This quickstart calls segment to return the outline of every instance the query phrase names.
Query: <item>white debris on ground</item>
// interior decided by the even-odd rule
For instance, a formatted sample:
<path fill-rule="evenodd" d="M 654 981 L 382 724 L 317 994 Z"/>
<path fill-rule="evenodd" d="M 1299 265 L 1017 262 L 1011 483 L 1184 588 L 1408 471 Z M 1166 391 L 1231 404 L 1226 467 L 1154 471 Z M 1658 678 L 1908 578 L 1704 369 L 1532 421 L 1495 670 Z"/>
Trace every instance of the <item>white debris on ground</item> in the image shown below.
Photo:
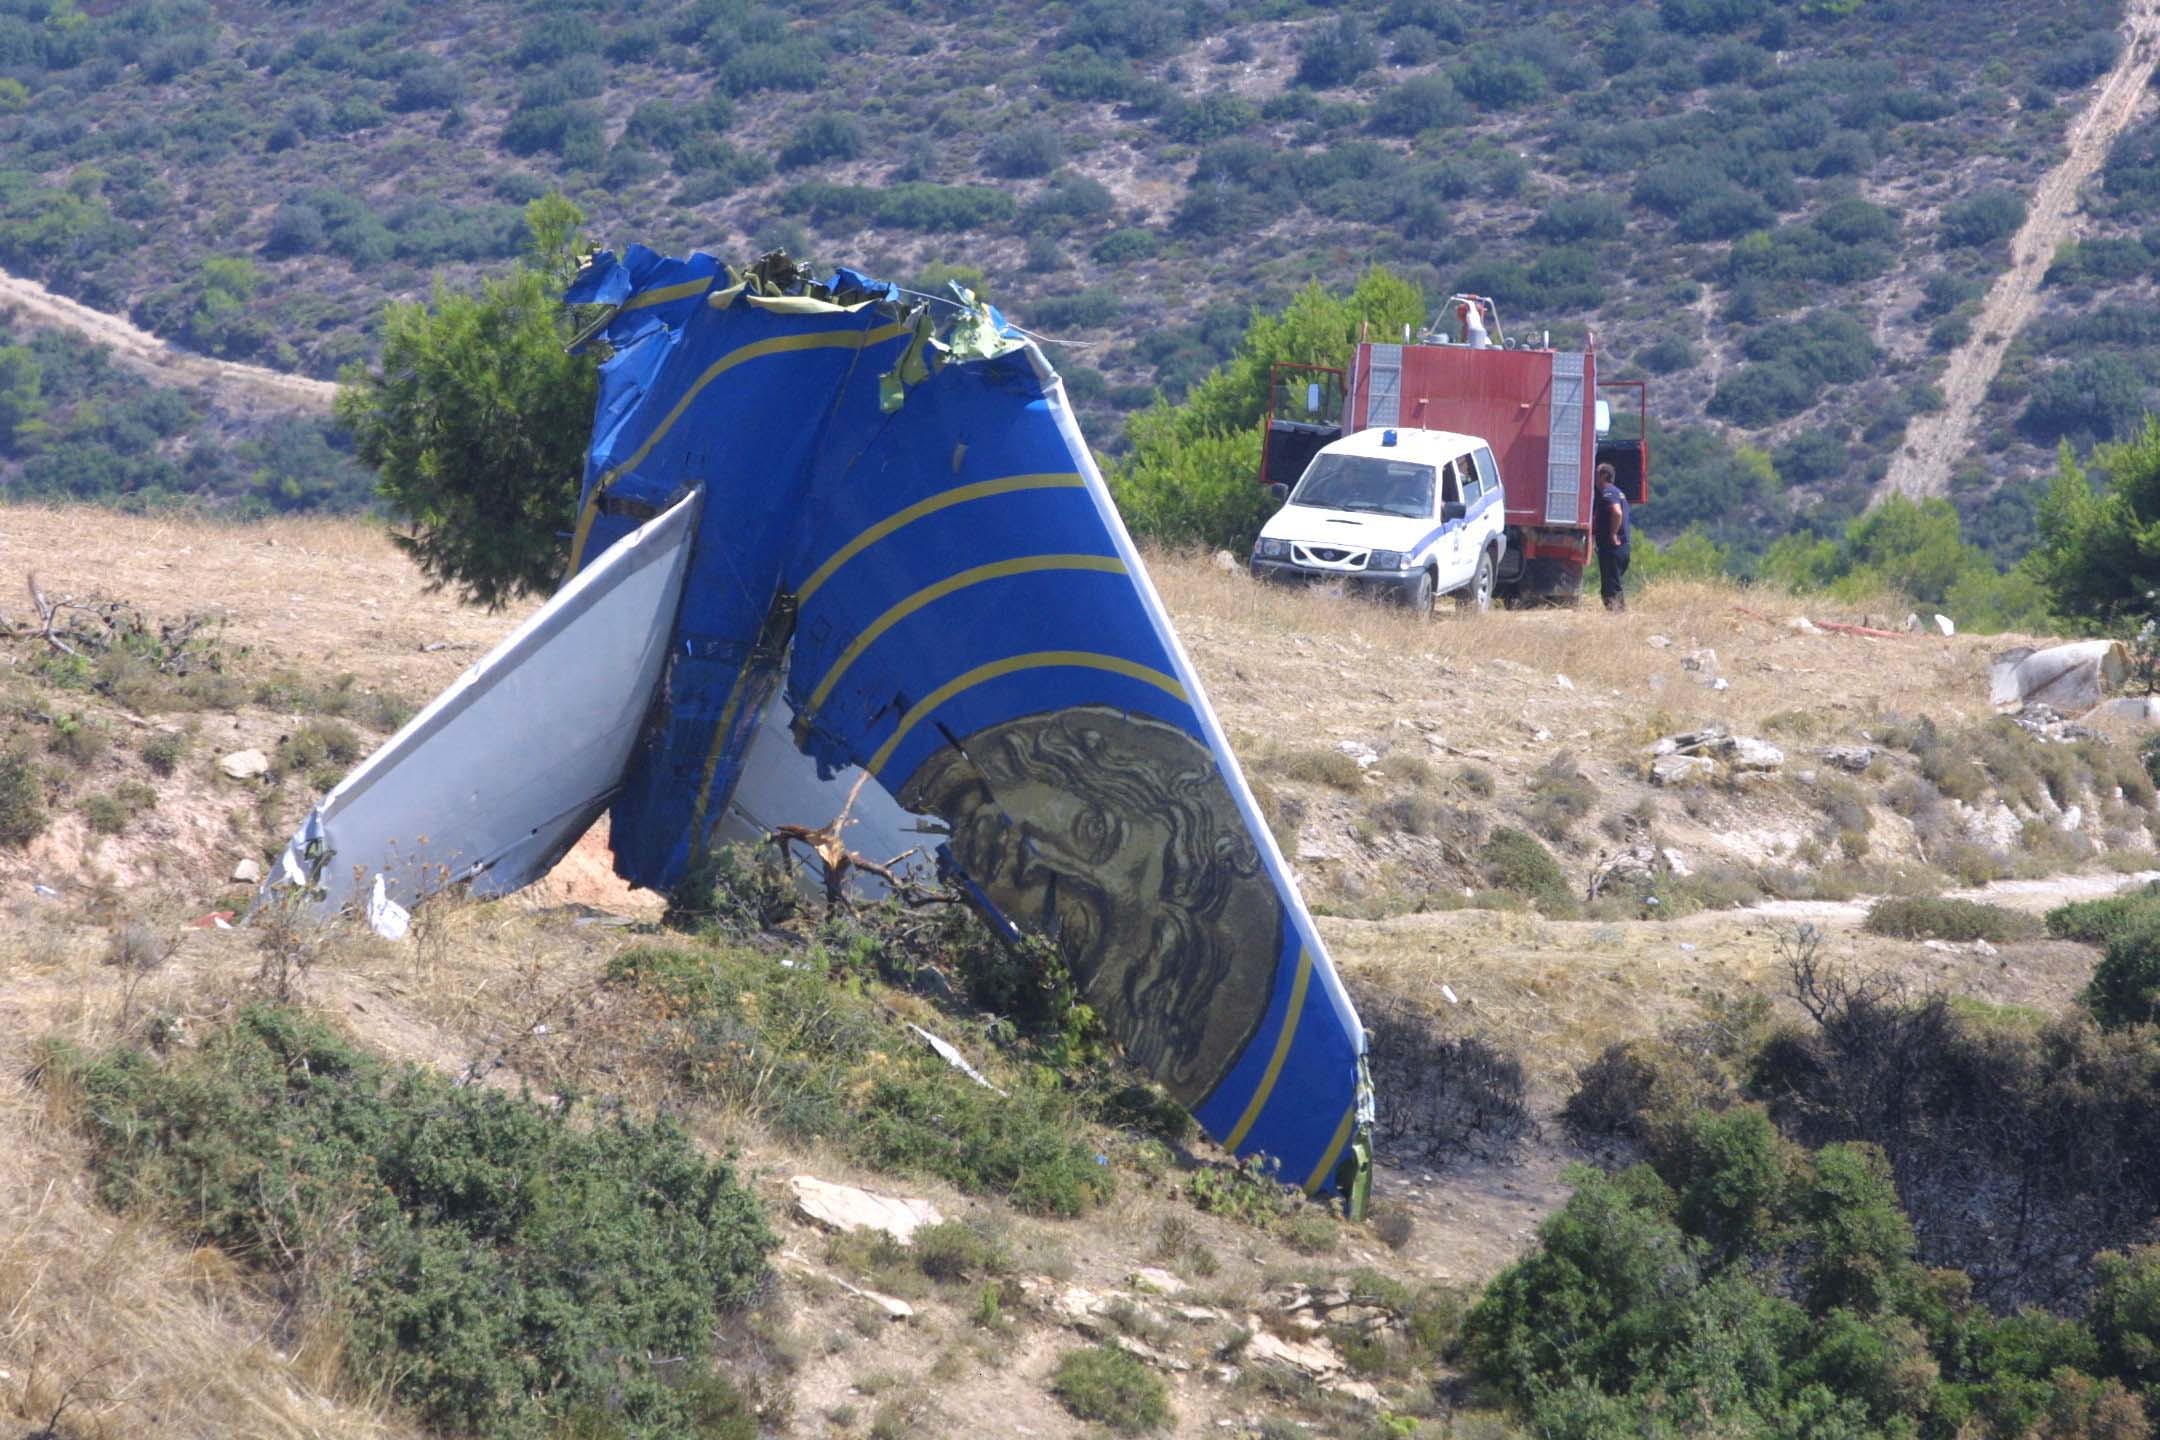
<path fill-rule="evenodd" d="M 2109 690 L 2120 686 L 2129 673 L 2128 649 L 2117 640 L 2090 640 L 2035 650 L 2024 646 L 1998 653 L 1989 668 L 1990 702 L 2000 711 L 2015 711 L 2031 705 L 2044 705 L 2062 713 L 2081 713 L 2099 705 Z"/>
<path fill-rule="evenodd" d="M 1115 1346 L 1160 1369 L 1190 1373 L 1225 1353 L 1222 1326 L 1233 1326 L 1234 1364 L 1209 1366 L 1207 1374 L 1225 1384 L 1235 1383 L 1244 1368 L 1285 1370 L 1330 1392 L 1375 1408 L 1383 1402 L 1380 1391 L 1369 1382 L 1357 1379 L 1333 1337 L 1349 1332 L 1370 1339 L 1401 1323 L 1397 1314 L 1340 1284 L 1328 1289 L 1292 1282 L 1272 1286 L 1242 1315 L 1177 1299 L 1185 1284 L 1167 1271 L 1142 1266 L 1128 1279 L 1129 1290 L 1097 1290 L 1042 1278 L 1019 1282 L 1050 1316 L 1085 1337 Z"/>
<path fill-rule="evenodd" d="M 808 1276 L 868 1302 L 892 1321 L 911 1320 L 916 1313 L 914 1306 L 902 1299 L 858 1286 L 790 1251 L 781 1251 L 775 1259 L 779 1267 L 799 1276 Z"/>
<path fill-rule="evenodd" d="M 1588 887 L 1587 898 L 1594 900 L 1609 892 L 1631 890 L 1646 891 L 1669 876 L 1685 876 L 1691 873 L 1690 867 L 1678 853 L 1648 842 L 1627 847 L 1601 863 L 1594 871 Z"/>
<path fill-rule="evenodd" d="M 2143 728 L 2160 727 L 2160 695 L 2124 696 L 2104 701 L 2083 717 L 2090 724 L 2111 723 Z"/>
<path fill-rule="evenodd" d="M 1352 760 L 1362 771 L 1377 763 L 1380 757 L 1377 751 L 1371 746 L 1362 742 L 1353 740 L 1344 740 L 1336 743 L 1335 749 Z"/>
<path fill-rule="evenodd" d="M 1721 778 L 1744 779 L 1776 773 L 1785 763 L 1784 751 L 1761 739 L 1735 735 L 1722 725 L 1708 725 L 1696 730 L 1665 737 L 1653 745 L 1649 777 L 1654 785 L 1669 786 Z"/>
<path fill-rule="evenodd" d="M 827 1182 L 808 1175 L 796 1175 L 788 1181 L 796 1210 L 803 1218 L 826 1228 L 845 1233 L 863 1229 L 880 1231 L 902 1244 L 910 1244 L 918 1228 L 941 1223 L 944 1217 L 929 1200 L 889 1197 L 856 1187 Z"/>
<path fill-rule="evenodd" d="M 387 894 L 385 877 L 379 873 L 374 877 L 372 890 L 366 908 L 366 920 L 371 930 L 386 941 L 402 941 L 408 933 L 411 919 L 410 912 Z"/>

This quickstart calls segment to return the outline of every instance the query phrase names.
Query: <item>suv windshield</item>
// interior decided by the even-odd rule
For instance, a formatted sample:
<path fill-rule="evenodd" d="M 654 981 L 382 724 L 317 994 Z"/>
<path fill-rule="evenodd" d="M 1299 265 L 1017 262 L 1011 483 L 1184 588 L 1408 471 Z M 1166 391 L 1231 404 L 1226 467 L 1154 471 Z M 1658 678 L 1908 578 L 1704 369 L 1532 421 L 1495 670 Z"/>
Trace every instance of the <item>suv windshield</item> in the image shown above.
<path fill-rule="evenodd" d="M 1322 453 L 1314 458 L 1289 500 L 1294 505 L 1393 515 L 1428 519 L 1433 513 L 1433 466 L 1376 457 Z"/>

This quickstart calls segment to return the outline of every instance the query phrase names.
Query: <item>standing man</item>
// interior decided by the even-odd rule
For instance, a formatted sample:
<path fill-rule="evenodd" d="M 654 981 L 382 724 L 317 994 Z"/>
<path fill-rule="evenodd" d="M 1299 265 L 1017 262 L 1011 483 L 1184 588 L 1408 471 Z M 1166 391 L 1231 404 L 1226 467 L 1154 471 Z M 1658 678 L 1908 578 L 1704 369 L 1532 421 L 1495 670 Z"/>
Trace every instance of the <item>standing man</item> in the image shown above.
<path fill-rule="evenodd" d="M 1593 517 L 1593 533 L 1598 555 L 1602 601 L 1608 610 L 1624 611 L 1626 607 L 1623 580 L 1629 565 L 1631 533 L 1629 507 L 1626 497 L 1618 487 L 1614 467 L 1609 463 L 1600 463 L 1595 470 L 1596 490 Z"/>

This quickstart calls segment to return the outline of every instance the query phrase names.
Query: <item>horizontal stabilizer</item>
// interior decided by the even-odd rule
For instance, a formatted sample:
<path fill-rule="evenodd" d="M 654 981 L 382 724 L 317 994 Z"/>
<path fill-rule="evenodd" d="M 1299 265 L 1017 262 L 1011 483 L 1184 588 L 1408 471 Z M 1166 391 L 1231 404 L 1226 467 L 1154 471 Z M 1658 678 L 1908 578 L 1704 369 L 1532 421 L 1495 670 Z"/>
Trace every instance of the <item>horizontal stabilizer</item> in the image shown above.
<path fill-rule="evenodd" d="M 508 893 L 545 875 L 601 812 L 618 788 L 664 670 L 691 547 L 698 496 L 693 492 L 610 548 L 348 775 L 316 805 L 270 879 L 270 888 L 309 885 L 331 911 L 370 894 L 377 874 L 389 899 L 407 905 L 451 883 L 469 879 L 476 894 Z"/>

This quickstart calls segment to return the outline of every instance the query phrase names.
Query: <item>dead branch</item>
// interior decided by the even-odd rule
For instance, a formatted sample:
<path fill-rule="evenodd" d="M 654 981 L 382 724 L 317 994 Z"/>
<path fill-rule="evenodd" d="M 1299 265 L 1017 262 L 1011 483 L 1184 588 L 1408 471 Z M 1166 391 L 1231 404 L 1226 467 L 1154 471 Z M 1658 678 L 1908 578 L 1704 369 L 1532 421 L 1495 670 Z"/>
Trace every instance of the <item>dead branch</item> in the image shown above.
<path fill-rule="evenodd" d="M 48 600 L 41 588 L 34 572 L 28 574 L 28 587 L 30 599 L 42 622 L 44 639 L 49 646 L 76 658 L 84 658 L 81 652 L 58 635 L 57 630 L 59 613 L 66 609 L 88 609 L 73 603 L 72 597 L 64 597 L 57 601 Z"/>
<path fill-rule="evenodd" d="M 77 1393 L 96 1372 L 117 1363 L 118 1357 L 114 1356 L 98 1362 L 77 1374 L 62 1392 L 56 1405 L 41 1428 L 29 1432 L 25 1440 L 61 1440 L 60 1422 Z"/>
<path fill-rule="evenodd" d="M 847 910 L 845 883 L 849 872 L 858 870 L 882 880 L 896 896 L 911 905 L 951 902 L 956 898 L 942 889 L 925 889 L 899 876 L 897 867 L 919 852 L 913 848 L 887 861 L 877 862 L 848 848 L 842 832 L 856 822 L 851 813 L 869 776 L 866 770 L 859 775 L 839 813 L 827 825 L 816 827 L 788 824 L 772 827 L 767 836 L 779 850 L 785 866 L 792 862 L 791 844 L 801 844 L 822 862 L 828 914 Z"/>
<path fill-rule="evenodd" d="M 12 635 L 38 633 L 53 650 L 80 659 L 124 649 L 163 675 L 186 675 L 201 667 L 216 669 L 223 663 L 214 646 L 216 622 L 208 615 L 192 614 L 153 625 L 143 613 L 115 600 L 78 600 L 73 595 L 48 596 L 34 572 L 28 574 L 28 593 L 37 616 L 36 629 L 17 630 L 0 619 L 0 634 Z M 67 622 L 70 612 L 90 617 L 95 625 Z"/>
<path fill-rule="evenodd" d="M 1900 640 L 1910 638 L 1906 633 L 1841 622 L 1815 622 L 1818 628 L 1830 633 L 1868 638 Z"/>
<path fill-rule="evenodd" d="M 1911 638 L 1907 633 L 1837 621 L 1816 621 L 1811 619 L 1806 622 L 1822 632 L 1866 638 L 1901 639 Z M 1773 626 L 1781 624 L 1772 617 L 1746 606 L 1736 605 L 1732 609 L 1744 616 Z"/>

